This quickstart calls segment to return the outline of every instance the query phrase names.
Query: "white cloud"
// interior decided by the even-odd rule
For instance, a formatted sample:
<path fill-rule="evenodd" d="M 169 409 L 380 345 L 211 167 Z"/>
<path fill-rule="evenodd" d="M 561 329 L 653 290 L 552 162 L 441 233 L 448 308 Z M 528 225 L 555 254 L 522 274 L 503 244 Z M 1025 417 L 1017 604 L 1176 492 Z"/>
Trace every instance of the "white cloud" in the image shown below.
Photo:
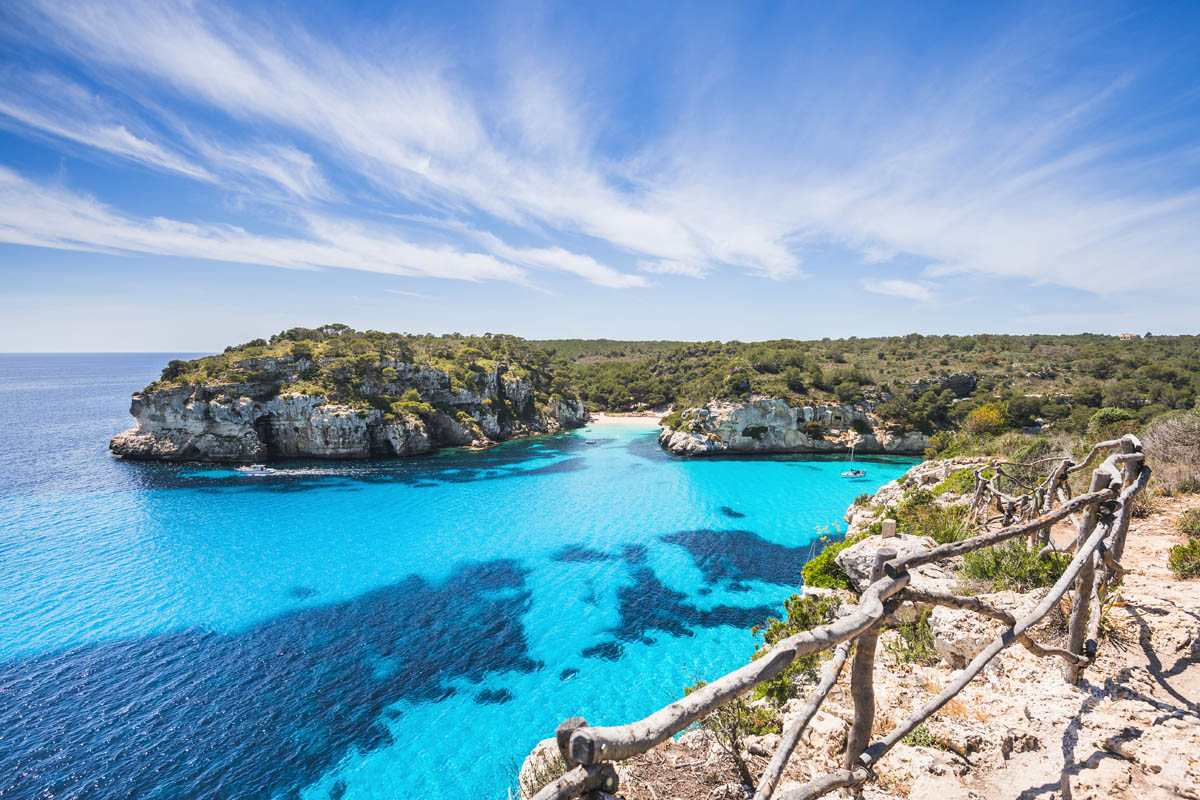
<path fill-rule="evenodd" d="M 698 264 L 666 259 L 656 261 L 644 260 L 638 262 L 638 268 L 643 271 L 655 274 L 676 275 L 698 278 L 703 278 L 709 270 Z"/>
<path fill-rule="evenodd" d="M 931 302 L 934 298 L 933 291 L 926 285 L 898 279 L 871 280 L 863 279 L 859 283 L 866 291 L 878 294 L 892 296 L 924 302 Z"/>
<path fill-rule="evenodd" d="M 434 299 L 432 295 L 408 291 L 392 289 L 385 289 L 384 291 L 388 293 L 408 297 L 425 300 L 430 300 Z"/>
<path fill-rule="evenodd" d="M 601 104 L 592 97 L 585 52 L 558 54 L 533 39 L 512 47 L 494 67 L 496 86 L 477 87 L 463 78 L 451 53 L 402 35 L 386 51 L 321 40 L 282 21 L 267 25 L 220 6 L 130 0 L 122 4 L 41 2 L 16 12 L 35 28 L 41 44 L 73 58 L 106 92 L 133 100 L 108 106 L 61 80 L 44 91 L 0 91 L 0 110 L 18 123 L 153 166 L 251 192 L 261 180 L 284 188 L 313 239 L 369 266 L 421 263 L 421 269 L 524 281 L 527 269 L 565 271 L 611 289 L 646 286 L 647 279 L 606 264 L 585 246 L 590 236 L 647 274 L 700 277 L 728 267 L 775 279 L 804 277 L 805 254 L 812 241 L 837 241 L 872 264 L 906 253 L 931 263 L 925 275 L 986 274 L 1107 292 L 1146 286 L 1197 291 L 1200 280 L 1200 193 L 1176 180 L 1174 151 L 1143 147 L 1147 130 L 1106 125 L 1115 103 L 1139 85 L 1133 72 L 1051 78 L 1044 62 L 1060 49 L 1000 34 L 962 65 L 892 65 L 887 54 L 855 53 L 853 68 L 825 70 L 818 82 L 780 71 L 780 87 L 728 84 L 720 69 L 700 80 L 684 69 L 655 76 L 687 112 L 619 158 L 604 148 Z M 414 248 L 387 228 L 344 219 L 362 211 L 348 207 L 336 218 L 318 204 L 352 201 L 383 213 L 426 214 L 448 227 L 489 226 L 488 214 L 539 245 L 515 249 L 493 236 L 474 254 L 461 248 Z M 181 126 L 162 105 L 137 102 L 148 88 L 206 108 L 246 130 L 218 137 Z M 280 255 L 281 241 L 200 225 L 197 235 L 232 251 L 310 264 L 311 258 Z M 121 219 L 122 245 L 88 243 L 92 247 L 161 247 L 144 222 Z M 868 289 L 927 302 L 933 293 L 920 282 L 871 281 Z M 31 222 L 8 229 L 10 240 L 48 235 Z M 183 141 L 170 144 L 151 133 L 174 129 Z M 343 175 L 361 192 L 330 185 Z M 155 122 L 135 125 L 132 108 Z"/>
<path fill-rule="evenodd" d="M 203 181 L 216 180 L 210 172 L 184 155 L 132 132 L 120 120 L 116 111 L 105 107 L 101 101 L 75 84 L 45 73 L 33 73 L 9 69 L 0 74 L 0 125 L 18 130 L 24 127 L 126 158 L 154 168 L 178 173 Z"/>
<path fill-rule="evenodd" d="M 60 249 L 108 252 L 134 252 L 301 269 L 330 267 L 399 275 L 474 280 L 496 279 L 522 282 L 527 277 L 523 269 L 487 254 L 466 252 L 447 246 L 418 245 L 383 231 L 367 231 L 357 223 L 314 216 L 307 219 L 312 239 L 272 237 L 252 234 L 237 226 L 188 223 L 159 217 L 139 220 L 122 215 L 89 197 L 31 182 L 10 170 L 0 166 L 0 241 Z"/>

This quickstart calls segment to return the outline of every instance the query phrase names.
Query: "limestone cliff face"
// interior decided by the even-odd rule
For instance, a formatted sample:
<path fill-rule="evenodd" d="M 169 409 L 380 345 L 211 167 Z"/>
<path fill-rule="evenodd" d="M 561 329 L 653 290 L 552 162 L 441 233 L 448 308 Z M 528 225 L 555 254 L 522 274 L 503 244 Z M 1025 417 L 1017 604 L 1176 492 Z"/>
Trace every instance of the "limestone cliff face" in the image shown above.
<path fill-rule="evenodd" d="M 866 407 L 855 405 L 789 406 L 782 398 L 758 397 L 745 402 L 712 401 L 702 408 L 689 409 L 683 413 L 683 422 L 680 431 L 664 427 L 658 440 L 665 449 L 679 454 L 698 455 L 732 452 L 743 453 L 804 453 L 843 452 L 854 446 L 859 454 L 923 454 L 929 436 L 914 431 L 898 434 L 889 434 Z M 857 433 L 854 427 L 871 432 Z"/>
<path fill-rule="evenodd" d="M 445 446 L 468 445 L 482 446 L 515 436 L 555 432 L 583 425 L 586 414 L 577 398 L 552 398 L 546 405 L 536 403 L 531 382 L 496 369 L 479 375 L 475 388 L 453 388 L 446 372 L 395 362 L 396 377 L 389 381 L 364 381 L 358 391 L 365 397 L 398 397 L 414 387 L 434 413 L 396 415 L 374 408 L 354 408 L 332 402 L 320 394 L 277 391 L 282 381 L 292 380 L 312 364 L 281 359 L 261 359 L 251 365 L 262 382 L 149 389 L 134 395 L 130 411 L 138 424 L 113 438 L 109 448 L 117 455 L 135 459 L 239 463 L 277 458 L 353 458 L 409 456 Z"/>

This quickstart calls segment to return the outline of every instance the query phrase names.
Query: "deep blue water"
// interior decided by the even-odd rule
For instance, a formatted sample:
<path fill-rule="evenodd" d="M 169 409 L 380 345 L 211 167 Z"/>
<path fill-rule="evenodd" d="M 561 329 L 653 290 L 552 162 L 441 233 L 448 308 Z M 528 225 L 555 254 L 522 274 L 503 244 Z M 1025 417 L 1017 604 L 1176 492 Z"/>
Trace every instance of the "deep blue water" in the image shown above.
<path fill-rule="evenodd" d="M 743 664 L 753 645 L 747 628 L 777 610 L 795 588 L 818 527 L 835 523 L 855 496 L 899 475 L 912 460 L 870 460 L 867 481 L 846 481 L 837 460 L 786 458 L 684 460 L 661 452 L 650 424 L 614 424 L 472 452 L 450 451 L 426 458 L 358 463 L 285 462 L 279 476 L 247 479 L 223 468 L 125 463 L 108 456 L 107 439 L 130 424 L 128 395 L 154 378 L 171 354 L 0 356 L 0 798 L 502 798 L 510 784 L 509 770 L 565 717 L 582 714 L 594 725 L 630 722 L 676 697 L 683 686 Z"/>

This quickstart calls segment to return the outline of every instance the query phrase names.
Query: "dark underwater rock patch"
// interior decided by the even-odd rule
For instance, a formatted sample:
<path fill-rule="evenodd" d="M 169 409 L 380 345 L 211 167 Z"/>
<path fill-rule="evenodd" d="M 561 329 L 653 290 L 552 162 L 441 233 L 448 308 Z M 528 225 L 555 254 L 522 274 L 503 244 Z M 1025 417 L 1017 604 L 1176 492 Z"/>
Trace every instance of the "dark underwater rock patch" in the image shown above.
<path fill-rule="evenodd" d="M 620 642 L 609 640 L 586 648 L 581 651 L 580 655 L 586 658 L 594 658 L 611 661 L 619 660 L 623 654 L 624 648 Z"/>
<path fill-rule="evenodd" d="M 623 643 L 638 642 L 653 644 L 656 640 L 648 634 L 656 631 L 679 637 L 693 637 L 695 628 L 701 627 L 708 628 L 726 625 L 748 628 L 778 613 L 773 607 L 764 605 L 750 607 L 720 606 L 710 609 L 701 609 L 687 602 L 686 595 L 663 584 L 651 569 L 643 567 L 634 571 L 634 585 L 621 587 L 617 592 L 619 623 L 613 631 L 614 639 L 587 648 L 580 654 L 586 657 L 617 661 L 623 654 Z"/>
<path fill-rule="evenodd" d="M 645 545 L 635 544 L 626 544 L 622 551 L 622 558 L 627 562 L 631 564 L 643 564 L 646 560 L 648 550 Z"/>
<path fill-rule="evenodd" d="M 493 690 L 487 689 L 480 691 L 476 696 L 474 701 L 478 704 L 502 704 L 510 702 L 514 700 L 514 696 L 510 690 L 506 689 Z"/>
<path fill-rule="evenodd" d="M 721 506 L 720 511 L 726 516 L 732 518 L 743 518 L 747 515 L 728 506 Z"/>
<path fill-rule="evenodd" d="M 555 553 L 552 557 L 553 561 L 573 563 L 588 563 L 615 560 L 616 556 L 580 545 L 568 545 Z"/>
<path fill-rule="evenodd" d="M 287 589 L 287 595 L 290 597 L 301 600 L 310 598 L 316 595 L 318 591 L 312 587 L 304 586 L 295 586 Z"/>
<path fill-rule="evenodd" d="M 566 668 L 561 671 L 559 676 L 560 680 L 566 680 L 571 678 L 579 674 L 579 669 L 575 668 Z"/>
<path fill-rule="evenodd" d="M 391 735 L 380 720 L 388 706 L 400 701 L 435 701 L 453 691 L 445 684 L 453 679 L 479 683 L 492 672 L 536 670 L 519 620 L 530 604 L 524 569 L 509 559 L 460 567 L 446 582 L 434 584 L 417 575 L 340 603 L 300 608 L 233 634 L 186 630 L 94 644 L 0 663 L 0 730 L 21 732 L 0 747 L 0 796 L 30 797 L 46 795 L 95 798 L 166 797 L 208 798 L 293 796 L 334 767 L 352 748 L 365 753 L 391 744 Z"/>
<path fill-rule="evenodd" d="M 808 558 L 810 548 L 806 546 L 793 548 L 771 542 L 748 530 L 715 530 L 701 529 L 678 532 L 661 536 L 662 541 L 680 546 L 688 551 L 697 567 L 703 572 L 705 582 L 711 585 L 724 580 L 739 582 L 755 580 L 782 585 L 799 586 L 801 582 L 801 571 Z"/>

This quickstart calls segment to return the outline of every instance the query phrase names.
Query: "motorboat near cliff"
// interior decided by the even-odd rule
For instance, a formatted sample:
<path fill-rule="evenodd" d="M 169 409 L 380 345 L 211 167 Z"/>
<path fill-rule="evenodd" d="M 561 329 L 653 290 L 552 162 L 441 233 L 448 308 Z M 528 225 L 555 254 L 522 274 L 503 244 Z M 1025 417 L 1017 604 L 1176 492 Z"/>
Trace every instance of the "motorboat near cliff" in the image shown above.
<path fill-rule="evenodd" d="M 276 470 L 267 467 L 263 464 L 252 464 L 248 466 L 240 466 L 236 467 L 236 471 L 241 475 L 254 476 L 275 474 Z"/>

